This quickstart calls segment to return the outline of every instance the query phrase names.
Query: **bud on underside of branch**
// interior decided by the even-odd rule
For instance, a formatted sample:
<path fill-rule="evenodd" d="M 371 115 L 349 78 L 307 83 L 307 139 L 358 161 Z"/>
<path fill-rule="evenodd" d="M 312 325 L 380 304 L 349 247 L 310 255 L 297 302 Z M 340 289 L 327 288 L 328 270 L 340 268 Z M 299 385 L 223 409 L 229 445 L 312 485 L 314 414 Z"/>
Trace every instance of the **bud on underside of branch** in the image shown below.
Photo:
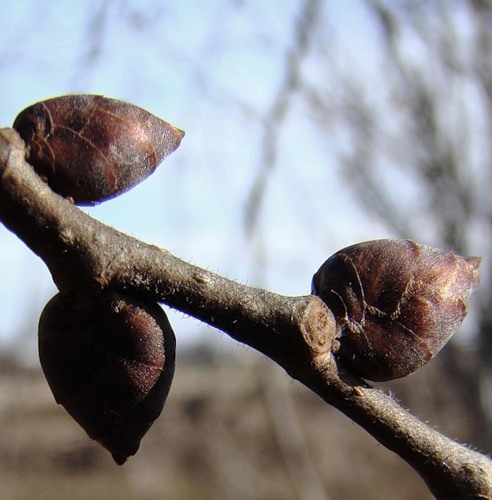
<path fill-rule="evenodd" d="M 159 163 L 179 146 L 184 132 L 144 110 L 131 104 L 97 95 L 68 95 L 54 98 L 39 102 L 23 110 L 16 118 L 13 125 L 25 142 L 28 161 L 40 175 L 45 178 L 52 189 L 60 194 L 71 198 L 79 205 L 92 205 L 123 193 L 153 173 Z"/>
<path fill-rule="evenodd" d="M 106 292 L 96 298 L 85 301 L 76 300 L 57 294 L 49 301 L 42 313 L 39 326 L 39 352 L 42 368 L 55 398 L 91 437 L 109 450 L 118 464 L 124 463 L 129 456 L 137 452 L 142 438 L 162 411 L 174 375 L 175 353 L 175 336 L 164 312 L 158 304 L 114 292 Z"/>
<path fill-rule="evenodd" d="M 478 270 L 480 257 L 462 257 L 450 252 L 419 245 L 407 240 L 376 240 L 353 245 L 337 252 L 324 263 L 313 278 L 313 292 L 325 302 L 335 315 L 339 331 L 340 346 L 337 354 L 349 369 L 363 378 L 378 381 L 390 380 L 411 374 L 437 354 L 459 327 L 467 312 L 468 299 L 479 283 Z"/>

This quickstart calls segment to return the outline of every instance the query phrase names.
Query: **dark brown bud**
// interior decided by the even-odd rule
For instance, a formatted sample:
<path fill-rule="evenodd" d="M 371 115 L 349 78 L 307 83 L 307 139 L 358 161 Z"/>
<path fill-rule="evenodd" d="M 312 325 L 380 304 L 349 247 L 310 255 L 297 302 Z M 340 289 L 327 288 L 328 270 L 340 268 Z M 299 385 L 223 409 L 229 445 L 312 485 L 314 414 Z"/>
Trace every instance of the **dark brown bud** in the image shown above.
<path fill-rule="evenodd" d="M 113 292 L 107 292 L 95 299 L 81 303 L 58 293 L 49 301 L 42 313 L 39 326 L 39 353 L 42 368 L 55 398 L 91 437 L 110 451 L 116 463 L 123 464 L 127 458 L 137 452 L 142 438 L 162 411 L 173 378 L 175 362 L 175 337 L 165 314 L 158 304 Z"/>
<path fill-rule="evenodd" d="M 13 125 L 25 142 L 28 160 L 37 172 L 46 179 L 53 190 L 60 194 L 71 198 L 79 205 L 92 205 L 123 193 L 153 173 L 159 163 L 179 146 L 184 132 L 140 108 L 128 103 L 95 95 L 71 95 L 54 98 L 37 103 L 23 110 L 16 118 Z"/>
<path fill-rule="evenodd" d="M 377 240 L 354 245 L 337 252 L 324 263 L 313 278 L 313 293 L 319 296 L 333 312 L 338 323 L 340 347 L 338 353 L 342 361 L 351 371 L 364 378 L 377 381 L 391 380 L 411 374 L 436 355 L 459 327 L 467 312 L 468 299 L 479 283 L 478 270 L 480 257 L 460 257 L 450 252 L 419 245 L 407 240 Z"/>

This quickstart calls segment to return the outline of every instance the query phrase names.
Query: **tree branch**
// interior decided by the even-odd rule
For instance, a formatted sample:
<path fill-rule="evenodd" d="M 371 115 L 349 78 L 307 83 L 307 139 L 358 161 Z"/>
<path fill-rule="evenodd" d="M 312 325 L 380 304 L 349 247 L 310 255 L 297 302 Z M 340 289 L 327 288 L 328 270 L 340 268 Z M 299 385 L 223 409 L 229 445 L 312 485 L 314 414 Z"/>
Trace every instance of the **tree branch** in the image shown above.
<path fill-rule="evenodd" d="M 180 260 L 165 250 L 139 241 L 93 219 L 66 200 L 52 192 L 24 160 L 24 145 L 13 129 L 0 129 L 0 220 L 44 260 L 61 292 L 75 297 L 98 293 L 107 288 L 138 294 L 164 303 L 220 329 L 238 341 L 249 345 L 266 355 L 283 367 L 289 374 L 360 425 L 382 444 L 408 462 L 423 478 L 434 495 L 443 498 L 492 498 L 492 462 L 486 457 L 452 441 L 419 421 L 403 409 L 389 396 L 345 372 L 331 353 L 335 337 L 335 322 L 332 314 L 320 299 L 314 296 L 288 297 L 240 284 Z"/>

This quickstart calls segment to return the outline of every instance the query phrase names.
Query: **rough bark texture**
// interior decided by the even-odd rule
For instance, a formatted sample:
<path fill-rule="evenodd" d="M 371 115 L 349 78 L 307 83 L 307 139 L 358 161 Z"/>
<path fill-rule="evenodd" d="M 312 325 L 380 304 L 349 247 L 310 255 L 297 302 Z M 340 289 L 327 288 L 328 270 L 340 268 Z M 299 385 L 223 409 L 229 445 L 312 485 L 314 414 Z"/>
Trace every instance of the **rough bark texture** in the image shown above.
<path fill-rule="evenodd" d="M 165 250 L 139 241 L 104 225 L 90 217 L 51 190 L 24 160 L 23 143 L 13 129 L 1 129 L 0 134 L 0 220 L 44 260 L 61 292 L 76 295 L 96 294 L 108 288 L 153 298 L 220 329 L 238 341 L 247 344 L 268 356 L 280 365 L 291 375 L 364 428 L 385 447 L 396 453 L 418 471 L 434 495 L 439 498 L 492 498 L 492 463 L 488 458 L 446 438 L 405 411 L 389 396 L 344 372 L 330 352 L 336 334 L 334 317 L 318 297 L 288 297 L 240 284 L 182 261 Z"/>

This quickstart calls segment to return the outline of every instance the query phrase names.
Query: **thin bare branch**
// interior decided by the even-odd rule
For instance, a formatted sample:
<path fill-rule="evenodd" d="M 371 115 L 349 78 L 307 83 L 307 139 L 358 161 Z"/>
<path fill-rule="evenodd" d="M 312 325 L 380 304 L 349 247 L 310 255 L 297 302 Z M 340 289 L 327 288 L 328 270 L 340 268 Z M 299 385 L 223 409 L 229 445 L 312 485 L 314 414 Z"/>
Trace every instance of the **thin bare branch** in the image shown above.
<path fill-rule="evenodd" d="M 291 375 L 364 428 L 383 445 L 397 454 L 417 470 L 437 498 L 492 498 L 492 462 L 487 458 L 443 436 L 402 409 L 391 397 L 344 372 L 331 353 L 335 332 L 334 317 L 318 297 L 287 297 L 263 290 L 242 285 L 182 261 L 167 251 L 134 239 L 93 219 L 63 198 L 53 193 L 24 160 L 23 143 L 13 129 L 1 129 L 0 134 L 0 220 L 47 263 L 60 292 L 82 297 L 87 294 L 96 294 L 107 288 L 127 291 L 163 302 L 222 330 L 238 341 L 249 345 L 268 356 L 280 365 Z"/>
<path fill-rule="evenodd" d="M 278 91 L 270 109 L 264 118 L 265 128 L 261 145 L 262 156 L 260 162 L 259 170 L 249 193 L 245 209 L 245 232 L 247 237 L 251 236 L 255 229 L 260 215 L 265 193 L 270 176 L 275 167 L 279 132 L 289 110 L 291 96 L 299 86 L 299 74 L 302 61 L 309 46 L 310 34 L 317 19 L 322 5 L 322 0 L 305 0 L 296 24 L 292 51 L 287 52 L 284 74 Z"/>

